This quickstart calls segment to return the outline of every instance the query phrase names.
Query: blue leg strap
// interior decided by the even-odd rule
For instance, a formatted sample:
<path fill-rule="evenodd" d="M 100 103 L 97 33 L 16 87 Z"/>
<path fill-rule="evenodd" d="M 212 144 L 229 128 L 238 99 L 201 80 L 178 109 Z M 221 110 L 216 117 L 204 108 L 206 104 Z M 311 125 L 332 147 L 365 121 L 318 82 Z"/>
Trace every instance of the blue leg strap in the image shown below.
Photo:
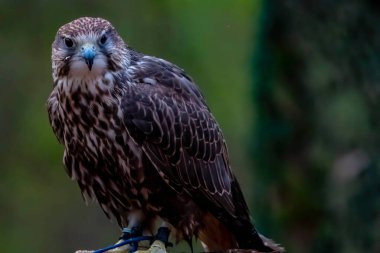
<path fill-rule="evenodd" d="M 138 237 L 142 236 L 142 231 L 141 227 L 137 226 L 139 227 L 125 228 L 124 229 L 123 227 L 122 234 L 119 238 L 119 240 L 129 240 L 129 239 Z M 131 247 L 130 249 L 130 253 L 132 253 L 138 250 L 138 241 L 137 241 L 130 243 Z"/>

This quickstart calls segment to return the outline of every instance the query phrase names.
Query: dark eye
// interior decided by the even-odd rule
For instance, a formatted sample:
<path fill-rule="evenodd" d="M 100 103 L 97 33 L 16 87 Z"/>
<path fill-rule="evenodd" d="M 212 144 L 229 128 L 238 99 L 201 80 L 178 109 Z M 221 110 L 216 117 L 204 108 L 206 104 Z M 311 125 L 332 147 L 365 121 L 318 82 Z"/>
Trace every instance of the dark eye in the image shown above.
<path fill-rule="evenodd" d="M 102 35 L 102 36 L 99 41 L 101 45 L 104 45 L 105 44 L 107 40 L 107 36 L 106 35 Z"/>
<path fill-rule="evenodd" d="M 64 38 L 64 42 L 65 44 L 68 48 L 72 48 L 74 44 L 73 40 L 69 38 Z"/>

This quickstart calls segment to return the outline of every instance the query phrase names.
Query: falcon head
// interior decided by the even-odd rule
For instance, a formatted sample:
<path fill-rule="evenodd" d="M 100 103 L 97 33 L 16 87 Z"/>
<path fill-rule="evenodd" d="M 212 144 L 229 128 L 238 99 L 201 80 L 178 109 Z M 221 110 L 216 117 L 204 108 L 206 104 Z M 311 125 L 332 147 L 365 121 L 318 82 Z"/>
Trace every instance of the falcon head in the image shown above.
<path fill-rule="evenodd" d="M 52 54 L 53 78 L 57 78 L 61 76 L 73 76 L 81 77 L 90 75 L 101 75 L 108 71 L 117 71 L 126 67 L 129 61 L 129 55 L 126 45 L 110 22 L 101 18 L 82 17 L 64 25 L 59 28 L 52 46 Z"/>

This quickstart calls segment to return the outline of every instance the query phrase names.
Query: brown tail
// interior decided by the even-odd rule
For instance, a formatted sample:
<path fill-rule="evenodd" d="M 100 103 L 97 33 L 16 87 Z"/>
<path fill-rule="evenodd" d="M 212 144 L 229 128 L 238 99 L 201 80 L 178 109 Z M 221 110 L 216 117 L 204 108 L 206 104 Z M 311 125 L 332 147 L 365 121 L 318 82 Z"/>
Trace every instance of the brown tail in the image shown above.
<path fill-rule="evenodd" d="M 281 253 L 285 252 L 284 248 L 277 244 L 272 240 L 258 233 L 252 224 L 248 224 L 252 227 L 248 230 L 249 229 L 241 229 L 242 233 L 238 234 L 237 232 L 233 233 L 240 236 L 237 236 L 239 248 L 244 249 L 251 250 L 251 252 L 262 252 Z"/>
<path fill-rule="evenodd" d="M 229 249 L 238 247 L 236 240 L 230 231 L 217 219 L 209 213 L 204 215 L 204 221 L 205 226 L 200 229 L 197 235 L 201 242 L 204 248 L 205 252 L 225 252 Z"/>
<path fill-rule="evenodd" d="M 273 240 L 266 237 L 260 234 L 259 235 L 260 237 L 263 242 L 264 245 L 273 250 L 270 252 L 279 253 L 284 253 L 285 251 L 285 249 L 280 245 L 274 242 Z"/>
<path fill-rule="evenodd" d="M 261 253 L 265 252 L 278 253 L 283 253 L 285 252 L 284 248 L 277 244 L 272 240 L 258 233 L 257 233 L 255 229 L 250 229 L 251 232 L 244 232 L 242 229 L 240 234 L 236 232 L 233 233 L 211 214 L 207 213 L 204 217 L 204 222 L 205 226 L 201 228 L 198 232 L 197 236 L 201 241 L 205 251 L 208 252 L 249 253 Z"/>

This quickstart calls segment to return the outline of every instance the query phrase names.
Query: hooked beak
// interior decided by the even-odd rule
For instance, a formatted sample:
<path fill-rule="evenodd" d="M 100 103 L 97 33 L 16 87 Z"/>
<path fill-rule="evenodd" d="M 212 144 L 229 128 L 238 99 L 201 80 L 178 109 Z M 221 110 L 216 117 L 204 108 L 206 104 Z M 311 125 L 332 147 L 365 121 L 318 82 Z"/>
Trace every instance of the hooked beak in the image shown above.
<path fill-rule="evenodd" d="M 94 57 L 95 59 L 96 52 L 96 48 L 93 44 L 87 43 L 81 47 L 81 56 L 84 58 L 87 65 L 90 71 L 91 71 L 93 63 Z"/>

